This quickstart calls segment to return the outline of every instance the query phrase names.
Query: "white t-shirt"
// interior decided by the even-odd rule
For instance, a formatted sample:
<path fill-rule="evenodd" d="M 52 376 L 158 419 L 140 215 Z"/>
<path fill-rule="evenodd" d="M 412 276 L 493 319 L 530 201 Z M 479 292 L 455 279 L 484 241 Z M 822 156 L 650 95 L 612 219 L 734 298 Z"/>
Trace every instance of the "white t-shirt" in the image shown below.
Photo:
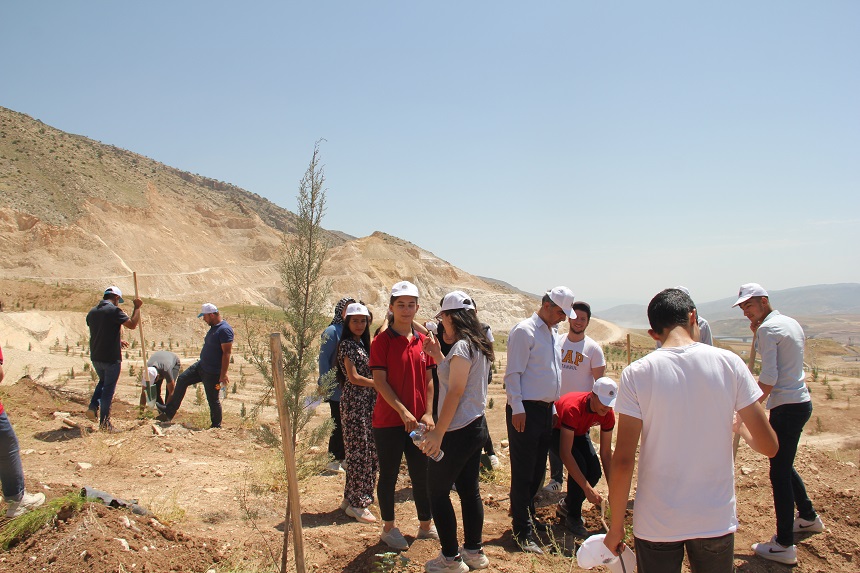
<path fill-rule="evenodd" d="M 736 531 L 737 525 L 732 448 L 732 427 L 733 413 L 755 402 L 762 393 L 743 361 L 731 352 L 699 343 L 694 343 L 685 347 L 661 348 L 628 366 L 622 373 L 616 412 L 643 420 L 633 527 L 635 537 L 656 542 L 670 542 L 690 539 L 718 537 Z"/>
<path fill-rule="evenodd" d="M 591 392 L 595 380 L 591 369 L 600 367 L 606 364 L 603 352 L 599 345 L 592 339 L 586 335 L 582 341 L 576 342 L 571 342 L 566 334 L 557 336 L 556 347 L 560 355 L 561 363 L 561 395 L 571 392 Z"/>
<path fill-rule="evenodd" d="M 489 360 L 477 348 L 472 348 L 469 342 L 463 338 L 455 342 L 444 359 L 437 367 L 437 372 L 440 384 L 439 393 L 439 413 L 442 410 L 449 386 L 451 359 L 455 356 L 462 357 L 471 363 L 464 391 L 461 397 L 455 413 L 447 431 L 457 430 L 464 427 L 484 414 L 487 398 L 487 379 L 490 366 Z"/>

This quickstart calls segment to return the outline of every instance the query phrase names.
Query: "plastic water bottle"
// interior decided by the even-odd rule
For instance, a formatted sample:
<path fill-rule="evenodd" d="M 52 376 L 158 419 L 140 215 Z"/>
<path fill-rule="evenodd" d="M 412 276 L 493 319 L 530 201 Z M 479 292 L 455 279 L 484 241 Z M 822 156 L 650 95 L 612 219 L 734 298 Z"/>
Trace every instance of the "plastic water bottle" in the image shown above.
<path fill-rule="evenodd" d="M 219 382 L 220 387 L 219 394 L 219 399 L 222 401 L 226 399 L 227 395 L 227 383 L 221 383 Z"/>
<path fill-rule="evenodd" d="M 415 445 L 420 447 L 420 445 L 424 440 L 424 435 L 427 430 L 426 424 L 422 423 L 418 423 L 418 428 L 410 432 L 410 438 L 414 441 Z M 444 452 L 440 450 L 435 456 L 429 456 L 432 460 L 437 462 L 441 460 L 444 456 Z"/>

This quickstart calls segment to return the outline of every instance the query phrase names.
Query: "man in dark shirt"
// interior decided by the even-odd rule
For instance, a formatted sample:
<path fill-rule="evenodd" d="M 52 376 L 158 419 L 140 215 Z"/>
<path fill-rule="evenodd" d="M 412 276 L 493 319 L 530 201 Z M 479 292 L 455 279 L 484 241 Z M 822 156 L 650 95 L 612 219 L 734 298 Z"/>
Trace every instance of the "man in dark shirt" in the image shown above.
<path fill-rule="evenodd" d="M 88 312 L 86 320 L 90 333 L 90 356 L 93 368 L 98 377 L 98 383 L 93 393 L 86 415 L 90 420 L 95 421 L 98 415 L 100 429 L 111 431 L 110 410 L 121 368 L 121 350 L 129 344 L 121 340 L 120 329 L 123 326 L 131 330 L 136 328 L 140 320 L 141 299 L 137 298 L 133 300 L 134 308 L 131 318 L 117 305 L 124 302 L 120 288 L 111 285 L 104 292 L 103 299 Z"/>
<path fill-rule="evenodd" d="M 221 428 L 222 410 L 219 393 L 222 387 L 229 383 L 228 372 L 234 337 L 233 329 L 226 321 L 221 319 L 219 311 L 214 304 L 206 303 L 199 314 L 210 328 L 205 337 L 199 360 L 177 377 L 175 390 L 166 405 L 156 404 L 160 413 L 158 420 L 168 422 L 172 420 L 180 406 L 188 387 L 202 381 L 210 411 L 212 428 Z"/>

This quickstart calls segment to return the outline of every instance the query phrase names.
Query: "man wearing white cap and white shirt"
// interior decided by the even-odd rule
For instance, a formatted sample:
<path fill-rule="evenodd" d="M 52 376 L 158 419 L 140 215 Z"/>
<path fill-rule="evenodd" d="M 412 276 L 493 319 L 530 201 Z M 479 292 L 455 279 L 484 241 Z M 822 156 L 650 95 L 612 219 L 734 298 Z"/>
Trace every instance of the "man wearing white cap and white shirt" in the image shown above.
<path fill-rule="evenodd" d="M 524 552 L 542 553 L 535 536 L 535 529 L 546 531 L 546 526 L 535 519 L 534 497 L 542 485 L 546 470 L 546 460 L 552 437 L 553 415 L 553 403 L 560 397 L 560 358 L 555 345 L 556 325 L 564 319 L 575 316 L 573 309 L 574 293 L 566 287 L 560 286 L 552 289 L 543 296 L 540 309 L 531 316 L 517 324 L 510 332 L 508 340 L 506 372 L 504 378 L 507 397 L 506 417 L 511 461 L 511 491 L 510 498 L 513 536 Z"/>
<path fill-rule="evenodd" d="M 555 404 L 557 419 L 551 450 L 560 458 L 568 470 L 567 493 L 563 506 L 567 512 L 564 525 L 574 536 L 583 539 L 589 536 L 581 516 L 582 503 L 587 499 L 599 507 L 603 497 L 593 489 L 601 477 L 601 464 L 608 481 L 612 454 L 612 435 L 616 422 L 613 410 L 618 392 L 617 384 L 608 377 L 599 377 L 593 384 L 591 391 L 581 392 L 570 392 L 563 394 Z M 600 426 L 600 457 L 595 451 L 588 432 L 595 426 Z"/>
<path fill-rule="evenodd" d="M 760 401 L 767 400 L 770 424 L 779 439 L 779 452 L 770 461 L 770 480 L 772 486 L 778 532 L 769 542 L 753 544 L 754 551 L 763 558 L 787 564 L 795 564 L 797 560 L 793 533 L 819 533 L 825 529 L 807 494 L 803 481 L 794 468 L 793 464 L 802 430 L 812 413 L 812 404 L 803 369 L 804 344 L 805 338 L 803 330 L 797 321 L 771 308 L 767 291 L 755 282 L 741 285 L 737 301 L 732 307 L 739 306 L 750 321 L 761 363 L 759 386 L 763 393 Z"/>
<path fill-rule="evenodd" d="M 696 342 L 698 332 L 697 313 L 692 299 L 680 289 L 667 289 L 657 294 L 648 304 L 649 334 L 663 346 L 623 370 L 615 411 L 618 415 L 618 430 L 609 479 L 609 498 L 612 520 L 603 544 L 617 554 L 624 536 L 624 521 L 640 437 L 641 445 L 633 521 L 637 567 L 642 572 L 680 572 L 686 551 L 692 569 L 700 573 L 728 573 L 734 571 L 734 533 L 738 527 L 732 452 L 733 415 L 736 411 L 748 430 L 744 435 L 753 449 L 770 457 L 776 454 L 779 445 L 758 400 L 762 394 L 743 361 L 732 352 Z"/>
<path fill-rule="evenodd" d="M 133 300 L 134 310 L 130 318 L 118 305 L 124 302 L 121 291 L 117 286 L 110 286 L 104 291 L 103 299 L 87 313 L 86 321 L 90 332 L 90 356 L 93 368 L 98 377 L 98 383 L 95 388 L 86 415 L 93 422 L 98 416 L 100 429 L 111 431 L 110 412 L 113 397 L 120 374 L 122 357 L 121 352 L 122 348 L 128 346 L 127 342 L 121 340 L 120 331 L 122 327 L 132 330 L 136 328 L 140 320 L 140 309 L 143 300 L 137 298 Z"/>
<path fill-rule="evenodd" d="M 210 303 L 204 303 L 198 316 L 210 327 L 205 337 L 199 360 L 177 377 L 175 390 L 166 405 L 156 404 L 161 413 L 157 419 L 161 421 L 171 421 L 179 408 L 188 387 L 202 381 L 210 411 L 212 428 L 220 428 L 222 420 L 222 409 L 219 396 L 221 387 L 229 383 L 228 372 L 234 337 L 233 328 L 222 318 L 216 306 Z"/>

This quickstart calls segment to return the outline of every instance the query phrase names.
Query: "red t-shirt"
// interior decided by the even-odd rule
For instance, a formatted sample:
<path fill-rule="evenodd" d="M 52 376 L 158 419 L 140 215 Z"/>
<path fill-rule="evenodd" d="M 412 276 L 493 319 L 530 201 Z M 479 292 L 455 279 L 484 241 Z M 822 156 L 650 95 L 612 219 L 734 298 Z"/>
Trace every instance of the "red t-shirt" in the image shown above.
<path fill-rule="evenodd" d="M 375 338 L 371 344 L 369 366 L 371 370 L 386 370 L 388 384 L 411 414 L 419 421 L 426 412 L 426 376 L 427 370 L 436 368 L 435 361 L 423 351 L 423 335 L 414 332 L 411 340 L 389 328 Z M 372 423 L 373 428 L 383 428 L 404 426 L 400 416 L 385 400 L 382 395 L 378 394 L 373 414 Z"/>
<path fill-rule="evenodd" d="M 574 431 L 574 435 L 578 436 L 587 434 L 591 427 L 600 425 L 601 431 L 610 431 L 614 429 L 615 423 L 615 417 L 612 408 L 603 416 L 591 412 L 588 407 L 591 392 L 570 392 L 561 396 L 555 403 L 558 419 L 555 428 L 564 427 Z"/>
<path fill-rule="evenodd" d="M 3 364 L 3 358 L 2 349 L 0 346 L 0 366 L 4 365 Z M 1 416 L 4 412 L 4 407 L 1 401 L 0 403 L 0 414 Z"/>

